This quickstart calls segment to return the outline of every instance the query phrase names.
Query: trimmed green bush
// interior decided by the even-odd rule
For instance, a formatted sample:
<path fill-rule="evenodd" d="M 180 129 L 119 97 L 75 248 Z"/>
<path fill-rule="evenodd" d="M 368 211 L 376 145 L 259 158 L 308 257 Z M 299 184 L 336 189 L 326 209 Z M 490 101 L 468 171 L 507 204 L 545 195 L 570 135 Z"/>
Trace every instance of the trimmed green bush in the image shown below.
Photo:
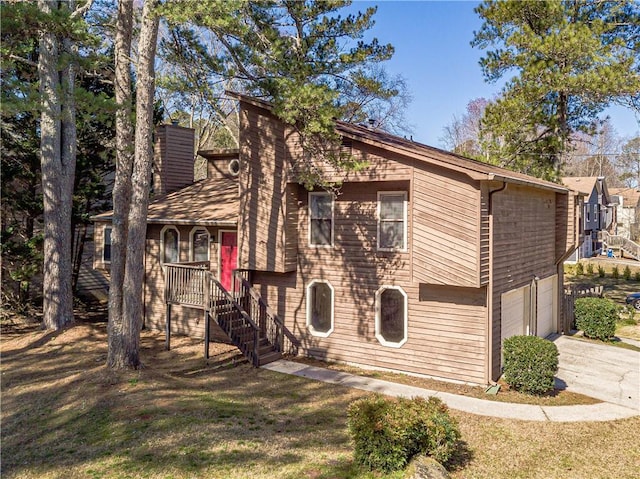
<path fill-rule="evenodd" d="M 583 275 L 584 273 L 584 265 L 582 262 L 578 262 L 576 265 L 576 275 Z"/>
<path fill-rule="evenodd" d="M 623 272 L 623 276 L 625 280 L 629 281 L 631 278 L 631 270 L 629 266 L 627 265 L 624 270 Z"/>
<path fill-rule="evenodd" d="M 448 461 L 458 446 L 460 435 L 457 422 L 449 416 L 447 407 L 438 398 L 387 398 L 376 394 L 359 399 L 351 403 L 348 408 L 348 429 L 355 446 L 354 456 L 355 462 L 369 469 L 389 472 L 403 469 L 416 454 L 425 454 L 430 456 L 442 464 Z"/>
<path fill-rule="evenodd" d="M 594 267 L 593 263 L 588 263 L 587 266 L 587 274 L 592 276 L 594 273 Z"/>
<path fill-rule="evenodd" d="M 616 320 L 618 319 L 618 307 L 614 302 L 606 298 L 588 297 L 586 298 L 579 298 L 575 300 L 574 314 L 577 328 L 583 331 L 585 336 L 591 338 L 606 341 L 615 335 Z"/>
<path fill-rule="evenodd" d="M 598 268 L 598 274 L 601 278 L 605 277 L 605 270 L 603 266 L 599 265 Z"/>
<path fill-rule="evenodd" d="M 612 278 L 617 279 L 619 279 L 620 275 L 618 266 L 616 265 L 612 270 Z"/>
<path fill-rule="evenodd" d="M 543 395 L 554 388 L 554 377 L 558 369 L 558 351 L 556 345 L 550 341 L 534 336 L 513 336 L 504 340 L 503 345 L 504 367 L 503 371 L 505 380 L 509 386 L 518 391 L 534 395 Z"/>
<path fill-rule="evenodd" d="M 640 271 L 636 271 L 635 275 L 634 276 L 635 281 L 640 282 Z"/>

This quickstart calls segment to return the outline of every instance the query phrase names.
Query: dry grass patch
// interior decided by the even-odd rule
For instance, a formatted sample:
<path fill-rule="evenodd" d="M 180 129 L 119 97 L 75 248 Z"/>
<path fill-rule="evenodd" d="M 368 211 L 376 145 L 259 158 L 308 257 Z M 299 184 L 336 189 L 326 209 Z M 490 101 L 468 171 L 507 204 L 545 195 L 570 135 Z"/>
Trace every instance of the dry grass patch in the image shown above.
<path fill-rule="evenodd" d="M 346 425 L 346 406 L 365 392 L 251 368 L 229 344 L 216 344 L 207 363 L 202 357 L 202 342 L 175 336 L 172 351 L 163 351 L 164 335 L 146 331 L 142 335 L 142 357 L 145 369 L 115 373 L 106 369 L 106 325 L 99 323 L 82 323 L 60 333 L 47 333 L 28 326 L 5 329 L 0 340 L 2 359 L 2 462 L 0 472 L 3 478 L 189 478 L 370 479 L 384 477 L 360 470 L 354 465 Z M 640 460 L 640 422 L 639 418 L 607 423 L 571 424 L 533 423 L 501 420 L 451 411 L 457 417 L 467 446 L 456 458 L 452 474 L 453 478 L 474 477 L 634 477 Z"/>

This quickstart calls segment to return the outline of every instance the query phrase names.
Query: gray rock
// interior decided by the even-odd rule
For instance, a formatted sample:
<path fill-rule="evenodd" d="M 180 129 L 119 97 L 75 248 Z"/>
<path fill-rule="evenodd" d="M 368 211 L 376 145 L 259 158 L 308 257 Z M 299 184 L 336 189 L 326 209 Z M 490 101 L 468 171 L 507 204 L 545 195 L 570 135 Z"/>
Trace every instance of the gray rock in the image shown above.
<path fill-rule="evenodd" d="M 404 475 L 405 479 L 449 479 L 450 476 L 444 467 L 434 459 L 430 457 L 422 455 L 417 455 L 410 463 Z"/>

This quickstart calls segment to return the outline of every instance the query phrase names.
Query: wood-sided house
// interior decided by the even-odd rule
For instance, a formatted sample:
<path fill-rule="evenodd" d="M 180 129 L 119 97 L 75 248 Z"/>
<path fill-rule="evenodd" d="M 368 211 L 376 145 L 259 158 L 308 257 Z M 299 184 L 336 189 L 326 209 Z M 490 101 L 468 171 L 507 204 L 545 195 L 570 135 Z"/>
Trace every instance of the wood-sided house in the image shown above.
<path fill-rule="evenodd" d="M 237 158 L 209 151 L 209 177 L 154 201 L 150 207 L 146 258 L 145 325 L 163 329 L 169 316 L 171 331 L 202 335 L 219 326 L 229 332 L 229 306 L 220 307 L 225 297 L 237 310 L 233 323 L 256 327 L 256 333 L 269 338 L 259 343 L 286 343 L 303 355 L 475 383 L 487 383 L 500 377 L 502 339 L 515 334 L 546 335 L 563 330 L 560 314 L 563 262 L 578 246 L 577 197 L 566 187 L 482 163 L 362 126 L 337 121 L 336 130 L 342 137 L 342 149 L 367 165 L 361 171 L 340 174 L 327 168 L 325 176 L 342 184 L 337 195 L 322 190 L 308 191 L 298 183 L 293 166 L 302 153 L 297 132 L 273 116 L 269 103 L 237 94 L 240 105 L 240 142 Z M 210 317 L 185 306 L 178 293 L 164 293 L 166 279 L 174 290 L 178 275 L 190 270 L 173 262 L 204 261 L 214 280 L 203 284 L 198 294 L 212 295 L 212 288 L 231 290 L 229 296 L 219 292 L 207 304 L 213 326 L 202 328 Z M 108 214 L 95 218 L 103 230 L 109 227 Z M 235 287 L 230 283 L 233 269 L 238 270 Z M 268 316 L 278 327 L 262 325 Z M 97 248 L 97 267 L 105 253 Z M 254 306 L 243 306 L 245 293 Z"/>

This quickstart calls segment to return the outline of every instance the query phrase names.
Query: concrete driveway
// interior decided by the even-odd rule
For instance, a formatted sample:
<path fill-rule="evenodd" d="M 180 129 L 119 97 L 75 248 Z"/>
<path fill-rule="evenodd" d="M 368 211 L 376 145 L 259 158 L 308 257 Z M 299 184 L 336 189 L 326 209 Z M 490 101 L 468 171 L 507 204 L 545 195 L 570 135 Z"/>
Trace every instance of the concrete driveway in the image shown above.
<path fill-rule="evenodd" d="M 556 344 L 559 352 L 559 368 L 556 377 L 556 387 L 583 394 L 608 402 L 640 410 L 640 352 L 632 351 L 612 346 L 595 344 L 566 336 L 553 336 L 548 338 Z"/>

